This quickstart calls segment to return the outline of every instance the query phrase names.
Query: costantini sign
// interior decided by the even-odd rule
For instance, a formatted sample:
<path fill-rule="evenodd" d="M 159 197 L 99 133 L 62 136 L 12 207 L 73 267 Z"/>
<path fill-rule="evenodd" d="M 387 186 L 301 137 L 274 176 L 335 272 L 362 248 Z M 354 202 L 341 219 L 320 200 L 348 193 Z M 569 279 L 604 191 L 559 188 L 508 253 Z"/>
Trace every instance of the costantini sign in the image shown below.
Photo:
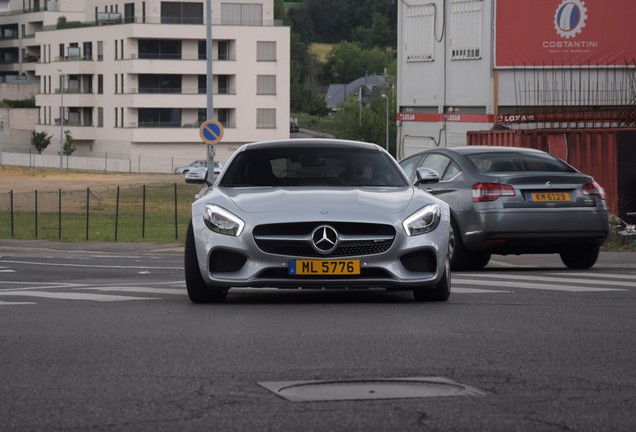
<path fill-rule="evenodd" d="M 521 67 L 558 67 L 607 65 L 608 66 L 633 66 L 636 59 L 636 0 L 542 0 L 538 1 L 496 0 L 496 37 L 495 64 L 498 68 Z"/>

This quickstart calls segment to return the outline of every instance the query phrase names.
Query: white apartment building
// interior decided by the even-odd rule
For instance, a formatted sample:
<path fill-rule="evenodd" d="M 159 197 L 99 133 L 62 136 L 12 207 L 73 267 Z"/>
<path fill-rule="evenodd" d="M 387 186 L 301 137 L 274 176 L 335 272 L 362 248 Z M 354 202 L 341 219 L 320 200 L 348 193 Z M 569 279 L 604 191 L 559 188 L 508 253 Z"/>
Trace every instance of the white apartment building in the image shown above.
<path fill-rule="evenodd" d="M 626 0 L 615 0 L 610 8 L 604 0 L 547 0 L 539 1 L 499 0 L 403 0 L 398 2 L 398 68 L 397 87 L 398 158 L 428 147 L 463 145 L 467 143 L 467 132 L 500 128 L 579 128 L 608 126 L 615 127 L 634 121 L 636 102 L 636 82 L 634 73 L 636 64 L 636 27 L 632 22 L 636 12 L 636 4 Z"/>
<path fill-rule="evenodd" d="M 127 162 L 133 171 L 153 171 L 147 164 L 157 165 L 157 172 L 167 172 L 174 166 L 206 157 L 206 147 L 199 133 L 199 125 L 207 119 L 208 102 L 212 104 L 214 116 L 224 127 L 223 139 L 215 147 L 215 158 L 223 163 L 239 145 L 251 141 L 289 137 L 290 29 L 274 19 L 273 0 L 212 0 L 211 25 L 209 29 L 205 22 L 207 1 L 130 0 L 126 1 L 74 0 L 0 0 L 0 57 L 4 60 L 0 66 L 0 73 L 7 82 L 17 79 L 39 80 L 39 90 L 35 97 L 39 118 L 34 130 L 46 132 L 54 138 L 45 153 L 59 156 L 62 130 L 70 130 L 77 150 L 72 156 L 91 156 Z M 207 31 L 212 35 L 212 95 L 207 95 Z"/>

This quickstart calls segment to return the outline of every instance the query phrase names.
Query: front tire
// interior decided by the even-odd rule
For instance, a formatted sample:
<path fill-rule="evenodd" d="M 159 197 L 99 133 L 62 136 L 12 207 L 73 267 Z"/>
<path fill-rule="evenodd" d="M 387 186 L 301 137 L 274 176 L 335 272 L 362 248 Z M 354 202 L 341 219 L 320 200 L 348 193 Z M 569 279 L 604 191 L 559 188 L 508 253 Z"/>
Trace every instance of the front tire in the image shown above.
<path fill-rule="evenodd" d="M 596 263 L 600 250 L 600 246 L 596 245 L 589 245 L 587 246 L 580 246 L 576 248 L 569 248 L 561 252 L 560 255 L 562 261 L 569 269 L 589 269 Z"/>
<path fill-rule="evenodd" d="M 206 284 L 201 274 L 197 258 L 192 221 L 190 221 L 188 226 L 185 245 L 184 262 L 186 287 L 189 299 L 194 303 L 219 303 L 224 301 L 227 295 L 227 289 L 213 286 Z"/>
<path fill-rule="evenodd" d="M 449 299 L 451 290 L 451 277 L 450 260 L 447 258 L 443 275 L 434 288 L 419 288 L 413 289 L 413 293 L 415 301 L 428 301 L 441 302 Z"/>
<path fill-rule="evenodd" d="M 477 270 L 486 266 L 489 262 L 491 257 L 490 253 L 484 252 L 480 253 L 476 252 L 470 252 L 465 246 L 461 238 L 461 234 L 454 219 L 451 223 L 451 233 L 449 243 L 450 266 L 453 271 L 468 270 Z"/>

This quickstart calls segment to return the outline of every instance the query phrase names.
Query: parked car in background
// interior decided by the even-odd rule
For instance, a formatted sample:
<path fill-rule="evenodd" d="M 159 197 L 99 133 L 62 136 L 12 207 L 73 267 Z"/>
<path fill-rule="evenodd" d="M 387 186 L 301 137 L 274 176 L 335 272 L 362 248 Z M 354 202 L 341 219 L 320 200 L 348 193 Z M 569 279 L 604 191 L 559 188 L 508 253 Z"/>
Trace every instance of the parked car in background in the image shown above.
<path fill-rule="evenodd" d="M 301 288 L 382 288 L 392 290 L 411 290 L 416 300 L 446 301 L 450 294 L 451 278 L 448 260 L 448 245 L 450 233 L 450 216 L 447 204 L 411 184 L 392 156 L 378 145 L 352 141 L 321 139 L 290 139 L 246 144 L 233 154 L 214 186 L 203 190 L 192 206 L 192 217 L 187 231 L 185 249 L 185 278 L 188 295 L 192 302 L 222 302 L 230 288 L 250 287 Z M 208 183 L 206 168 L 196 168 L 184 177 L 187 183 Z M 438 176 L 426 177 L 428 170 L 419 170 L 422 181 L 438 181 Z"/>
<path fill-rule="evenodd" d="M 299 132 L 299 125 L 296 119 L 291 119 L 290 122 L 290 133 L 294 133 Z"/>
<path fill-rule="evenodd" d="M 492 254 L 558 253 L 565 266 L 574 269 L 585 269 L 595 265 L 601 246 L 609 232 L 608 215 L 603 188 L 590 176 L 580 172 L 565 162 L 545 152 L 526 148 L 486 146 L 467 146 L 451 148 L 432 148 L 402 159 L 399 164 L 414 181 L 417 167 L 426 167 L 436 171 L 440 177 L 440 183 L 423 185 L 422 188 L 448 203 L 451 210 L 451 269 L 476 269 L 486 266 Z"/>
<path fill-rule="evenodd" d="M 175 168 L 174 171 L 175 174 L 184 174 L 188 172 L 193 168 L 206 167 L 207 169 L 207 160 L 197 160 L 186 166 L 180 166 Z M 222 171 L 223 166 L 219 161 L 214 161 L 214 174 L 217 175 Z"/>

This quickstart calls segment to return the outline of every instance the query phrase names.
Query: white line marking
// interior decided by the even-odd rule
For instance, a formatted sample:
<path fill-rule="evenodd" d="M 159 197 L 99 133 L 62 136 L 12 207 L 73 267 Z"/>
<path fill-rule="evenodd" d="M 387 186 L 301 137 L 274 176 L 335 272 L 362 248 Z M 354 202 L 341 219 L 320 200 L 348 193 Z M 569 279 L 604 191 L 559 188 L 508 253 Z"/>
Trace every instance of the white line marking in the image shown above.
<path fill-rule="evenodd" d="M 0 301 L 0 306 L 15 305 L 24 305 L 37 304 L 34 302 L 10 302 Z"/>
<path fill-rule="evenodd" d="M 104 286 L 98 287 L 86 286 L 82 286 L 77 289 L 88 290 L 92 290 L 106 292 L 135 292 L 144 293 L 163 294 L 167 294 L 186 295 L 186 289 L 155 288 L 143 287 L 118 286 L 108 287 Z"/>
<path fill-rule="evenodd" d="M 155 266 L 131 266 L 109 265 L 80 264 L 74 264 L 54 263 L 42 262 L 20 261 L 10 261 L 6 260 L 0 262 L 4 263 L 19 264 L 23 264 L 43 266 L 68 267 L 96 268 L 103 268 L 126 269 L 155 269 L 160 270 L 162 269 L 183 270 L 183 267 Z"/>
<path fill-rule="evenodd" d="M 487 279 L 525 280 L 567 283 L 599 285 L 600 281 L 585 279 L 567 278 L 532 275 L 518 275 L 483 273 L 485 274 L 471 274 L 471 277 L 477 277 Z M 602 281 L 603 285 L 630 287 L 636 288 L 636 281 L 630 282 L 610 281 L 606 279 Z"/>
<path fill-rule="evenodd" d="M 455 288 L 453 285 L 451 288 L 451 292 L 453 293 L 466 294 L 473 294 L 496 293 L 508 293 L 511 291 L 496 290 L 492 290 L 473 288 L 462 288 L 464 287 Z M 454 279 L 451 283 L 452 284 L 456 283 Z"/>
<path fill-rule="evenodd" d="M 577 292 L 594 292 L 617 291 L 627 291 L 622 289 L 591 287 L 573 287 L 569 286 L 532 283 L 528 283 L 508 280 L 504 281 L 481 281 L 469 279 L 453 278 L 452 283 L 461 284 L 471 286 L 471 285 L 497 287 L 530 289 Z"/>
<path fill-rule="evenodd" d="M 0 296 L 18 296 L 39 297 L 55 299 L 78 300 L 100 301 L 104 302 L 115 301 L 144 300 L 159 300 L 158 298 L 140 297 L 110 295 L 83 293 L 35 291 L 0 291 Z"/>
<path fill-rule="evenodd" d="M 627 280 L 634 281 L 634 285 L 636 286 L 636 274 L 629 275 L 627 274 L 621 274 L 599 273 L 549 273 L 552 274 L 562 276 L 571 276 L 589 278 L 599 278 L 604 279 L 608 278 L 615 279 L 622 279 Z"/>

